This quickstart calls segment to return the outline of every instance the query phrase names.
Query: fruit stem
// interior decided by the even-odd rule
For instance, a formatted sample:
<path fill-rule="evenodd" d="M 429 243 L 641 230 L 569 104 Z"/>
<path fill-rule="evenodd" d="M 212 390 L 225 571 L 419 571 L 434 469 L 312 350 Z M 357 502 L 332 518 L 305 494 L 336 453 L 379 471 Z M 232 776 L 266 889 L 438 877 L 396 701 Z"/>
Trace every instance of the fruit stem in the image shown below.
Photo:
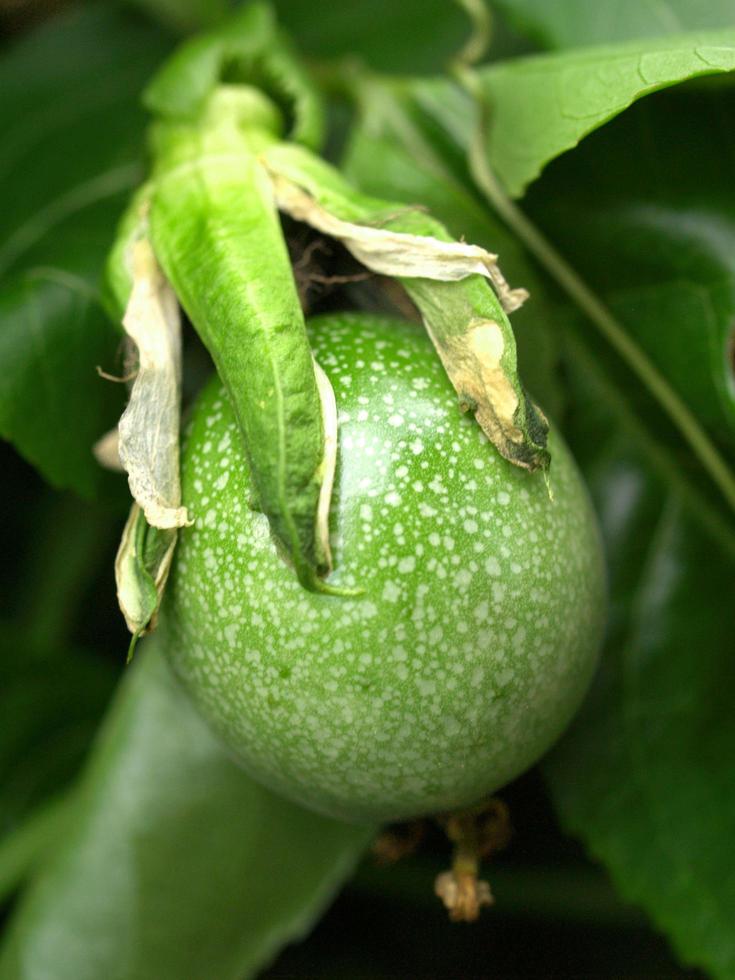
<path fill-rule="evenodd" d="M 500 800 L 493 798 L 480 805 L 439 818 L 449 839 L 454 845 L 454 850 L 451 869 L 438 875 L 435 882 L 435 893 L 443 902 L 449 913 L 450 920 L 454 922 L 472 922 L 478 920 L 482 906 L 492 905 L 494 901 L 489 884 L 478 877 L 481 859 L 506 846 L 511 835 L 508 807 Z"/>

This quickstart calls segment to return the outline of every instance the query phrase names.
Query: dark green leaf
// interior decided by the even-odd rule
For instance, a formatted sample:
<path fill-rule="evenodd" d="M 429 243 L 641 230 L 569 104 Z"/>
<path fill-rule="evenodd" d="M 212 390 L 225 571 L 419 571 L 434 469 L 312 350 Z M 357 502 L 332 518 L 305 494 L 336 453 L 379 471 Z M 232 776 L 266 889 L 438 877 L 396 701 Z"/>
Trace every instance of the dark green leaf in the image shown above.
<path fill-rule="evenodd" d="M 360 57 L 375 68 L 398 71 L 435 71 L 450 59 L 463 43 L 470 29 L 469 21 L 459 5 L 448 0 L 411 0 L 398 4 L 388 0 L 352 0 L 347 4 L 330 6 L 328 16 L 308 0 L 276 0 L 273 4 L 279 21 L 297 44 L 300 51 L 314 58 Z M 161 22 L 179 31 L 211 28 L 223 20 L 237 3 L 232 0 L 127 0 Z M 502 51 L 504 56 L 527 46 L 501 23 L 495 22 L 493 32 L 493 52 Z"/>
<path fill-rule="evenodd" d="M 547 48 L 562 48 L 676 34 L 686 31 L 709 30 L 731 26 L 735 23 L 735 14 L 730 0 L 658 0 L 650 3 L 639 0 L 616 0 L 606 3 L 591 3 L 586 0 L 500 0 L 492 0 L 492 5 L 502 11 L 518 30 Z"/>
<path fill-rule="evenodd" d="M 730 706 L 735 672 L 732 655 L 735 608 L 731 599 L 735 565 L 693 519 L 677 493 L 653 475 L 647 461 L 608 412 L 594 372 L 576 375 L 577 400 L 568 431 L 595 496 L 607 545 L 611 577 L 612 615 L 602 668 L 581 716 L 545 768 L 566 827 L 583 838 L 594 855 L 606 862 L 622 895 L 643 905 L 660 928 L 665 929 L 683 958 L 725 979 L 735 975 L 735 936 L 732 929 L 732 910 L 735 905 L 735 880 L 726 870 L 735 828 L 735 777 L 731 763 L 735 749 L 735 720 Z"/>
<path fill-rule="evenodd" d="M 61 789 L 77 772 L 114 683 L 115 673 L 110 664 L 89 652 L 70 647 L 43 649 L 29 644 L 26 631 L 0 623 L 0 701 L 3 723 L 0 733 L 0 839 L 15 828 L 28 812 Z"/>
<path fill-rule="evenodd" d="M 0 62 L 0 89 L 3 93 L 0 121 L 3 137 L 0 154 L 0 278 L 35 265 L 50 265 L 83 275 L 96 283 L 114 225 L 126 196 L 139 179 L 146 117 L 139 103 L 140 90 L 169 45 L 160 33 L 109 5 L 98 5 L 57 17 L 16 45 Z"/>
<path fill-rule="evenodd" d="M 732 362 L 735 315 L 735 208 L 729 161 L 735 149 L 731 132 L 724 122 L 735 108 L 735 93 L 730 90 L 683 87 L 642 102 L 583 144 L 576 152 L 558 161 L 531 192 L 526 207 L 581 273 L 592 284 L 717 440 L 735 446 L 735 375 Z"/>
<path fill-rule="evenodd" d="M 610 560 L 613 615 L 602 671 L 584 713 L 548 768 L 564 821 L 610 869 L 623 895 L 642 904 L 685 958 L 724 978 L 734 975 L 735 954 L 729 914 L 735 900 L 732 878 L 721 872 L 735 826 L 735 782 L 729 760 L 735 747 L 735 729 L 726 692 L 732 687 L 733 561 L 719 549 L 726 536 L 712 539 L 677 492 L 679 468 L 661 482 L 650 467 L 656 455 L 634 448 L 620 430 L 626 406 L 608 414 L 611 371 L 600 377 L 601 357 L 581 357 L 578 346 L 571 358 L 579 394 L 570 431 L 602 514 Z M 727 177 L 718 175 L 720 145 L 729 141 L 719 122 L 730 93 L 681 89 L 638 106 L 549 171 L 531 195 L 529 205 L 616 310 L 718 436 L 725 438 L 732 419 L 725 345 L 732 320 L 732 266 L 726 245 L 732 206 Z"/>
<path fill-rule="evenodd" d="M 91 288 L 81 278 L 53 269 L 37 269 L 20 276 L 0 290 L 0 363 L 4 364 L 0 380 L 0 435 L 7 439 L 56 486 L 72 488 L 88 497 L 95 491 L 103 474 L 92 453 L 93 442 L 114 424 L 121 411 L 124 388 L 101 379 L 95 371 L 95 365 L 113 366 L 120 342 Z"/>
<path fill-rule="evenodd" d="M 304 934 L 334 894 L 371 838 L 374 829 L 337 823 L 283 801 L 255 783 L 233 764 L 198 716 L 149 642 L 129 671 L 86 773 L 63 843 L 45 867 L 15 919 L 0 962 L 0 977 L 46 980 L 130 980 L 150 977 L 159 980 L 240 980 L 255 973 L 285 944 Z"/>
<path fill-rule="evenodd" d="M 131 5 L 137 6 L 162 23 L 180 32 L 189 32 L 214 26 L 230 12 L 233 6 L 232 0 L 126 0 Z"/>
<path fill-rule="evenodd" d="M 279 20 L 305 54 L 320 58 L 355 56 L 363 58 L 373 67 L 398 71 L 434 71 L 449 59 L 465 39 L 468 29 L 468 20 L 459 5 L 445 0 L 404 0 L 400 4 L 390 0 L 352 0 L 348 3 L 332 4 L 327 11 L 317 6 L 310 0 L 275 0 Z"/>
<path fill-rule="evenodd" d="M 0 353 L 4 369 L 0 389 L 0 431 L 53 483 L 90 496 L 98 484 L 100 472 L 90 453 L 93 441 L 116 420 L 124 392 L 96 377 L 95 365 L 114 370 L 120 335 L 106 319 L 97 300 L 96 286 L 119 212 L 141 173 L 144 115 L 138 104 L 139 90 L 168 44 L 162 34 L 111 6 L 99 5 L 54 19 L 16 45 L 0 62 L 2 144 L 0 150 Z"/>
<path fill-rule="evenodd" d="M 114 663 L 86 649 L 73 639 L 76 621 L 93 619 L 83 597 L 106 561 L 114 543 L 115 528 L 107 513 L 70 495 L 62 496 L 46 491 L 36 506 L 25 503 L 33 540 L 27 541 L 22 555 L 12 554 L 12 589 L 6 587 L 8 618 L 0 622 L 0 793 L 0 898 L 17 884 L 17 875 L 24 871 L 22 857 L 43 830 L 48 800 L 63 791 L 77 774 L 112 691 L 117 672 Z"/>
<path fill-rule="evenodd" d="M 487 153 L 494 171 L 512 196 L 520 196 L 550 160 L 576 145 L 586 136 L 644 96 L 694 77 L 731 71 L 735 66 L 735 30 L 706 34 L 692 34 L 660 39 L 630 42 L 512 60 L 482 69 L 480 76 L 484 93 L 491 105 Z"/>

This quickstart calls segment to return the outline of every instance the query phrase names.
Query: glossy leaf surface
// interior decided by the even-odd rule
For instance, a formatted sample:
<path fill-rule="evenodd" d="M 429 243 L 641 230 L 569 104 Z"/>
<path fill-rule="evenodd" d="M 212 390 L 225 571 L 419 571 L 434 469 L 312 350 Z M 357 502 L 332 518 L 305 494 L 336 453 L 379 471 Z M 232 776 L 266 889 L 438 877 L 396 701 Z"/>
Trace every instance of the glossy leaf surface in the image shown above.
<path fill-rule="evenodd" d="M 735 14 L 729 0 L 622 0 L 596 5 L 585 0 L 556 0 L 552 4 L 545 0 L 493 0 L 493 6 L 501 10 L 518 30 L 546 48 L 565 48 L 584 45 L 676 34 L 690 30 L 710 30 L 735 24 Z"/>
<path fill-rule="evenodd" d="M 0 962 L 0 976 L 4 978 L 96 980 L 102 976 L 115 980 L 156 976 L 157 980 L 226 980 L 252 976 L 285 943 L 302 935 L 333 896 L 375 831 L 342 824 L 310 814 L 264 790 L 238 769 L 208 731 L 149 642 L 127 674 L 77 794 L 61 845 L 20 908 Z"/>
<path fill-rule="evenodd" d="M 491 106 L 488 134 L 489 159 L 495 172 L 512 196 L 520 196 L 550 160 L 573 147 L 589 133 L 620 113 L 635 101 L 655 91 L 699 76 L 732 71 L 735 66 L 735 30 L 704 34 L 682 35 L 670 38 L 636 41 L 516 59 L 488 67 L 481 71 L 482 89 Z"/>

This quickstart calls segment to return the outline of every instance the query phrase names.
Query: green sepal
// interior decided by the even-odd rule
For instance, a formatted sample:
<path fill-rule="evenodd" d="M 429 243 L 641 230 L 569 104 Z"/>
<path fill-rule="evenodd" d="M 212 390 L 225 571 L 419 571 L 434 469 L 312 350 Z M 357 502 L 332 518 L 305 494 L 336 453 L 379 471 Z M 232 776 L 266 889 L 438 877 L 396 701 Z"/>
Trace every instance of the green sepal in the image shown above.
<path fill-rule="evenodd" d="M 123 533 L 115 564 L 115 571 L 119 604 L 132 635 L 126 662 L 131 661 L 138 639 L 155 628 L 157 615 L 163 596 L 177 538 L 177 529 L 159 529 L 148 525 L 141 507 L 134 503 Z"/>
<path fill-rule="evenodd" d="M 321 144 L 324 130 L 323 110 L 319 96 L 300 63 L 289 41 L 278 28 L 271 7 L 263 3 L 254 3 L 239 11 L 215 30 L 187 41 L 168 59 L 145 90 L 143 98 L 146 108 L 158 117 L 192 121 L 202 113 L 210 96 L 221 83 L 253 85 L 260 88 L 284 110 L 289 120 L 289 138 L 316 149 Z"/>
<path fill-rule="evenodd" d="M 321 580 L 315 531 L 324 443 L 321 404 L 303 316 L 269 179 L 255 152 L 271 139 L 263 128 L 245 134 L 239 113 L 229 120 L 215 112 L 215 124 L 159 123 L 159 154 L 150 205 L 149 228 L 155 255 L 179 300 L 212 357 L 235 410 L 258 497 L 274 535 L 291 562 L 302 585 L 310 590 L 330 591 Z"/>

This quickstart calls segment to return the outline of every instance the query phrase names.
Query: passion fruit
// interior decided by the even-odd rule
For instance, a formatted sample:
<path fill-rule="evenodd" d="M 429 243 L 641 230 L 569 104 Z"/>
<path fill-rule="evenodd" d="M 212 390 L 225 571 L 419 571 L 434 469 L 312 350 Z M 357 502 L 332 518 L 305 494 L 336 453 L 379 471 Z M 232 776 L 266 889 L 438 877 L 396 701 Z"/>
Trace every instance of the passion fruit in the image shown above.
<path fill-rule="evenodd" d="M 548 474 L 524 472 L 499 456 L 471 416 L 460 414 L 455 393 L 423 332 L 409 323 L 359 314 L 339 314 L 310 321 L 313 351 L 334 386 L 340 419 L 338 471 L 331 513 L 335 584 L 364 590 L 354 598 L 308 593 L 276 550 L 265 516 L 253 509 L 250 480 L 234 416 L 223 388 L 215 378 L 202 393 L 192 415 L 183 456 L 183 501 L 196 523 L 182 532 L 160 624 L 170 662 L 203 713 L 243 766 L 257 779 L 289 798 L 328 815 L 356 821 L 391 821 L 465 806 L 494 791 L 534 763 L 563 731 L 582 699 L 594 667 L 604 622 L 605 586 L 600 537 L 586 489 L 568 449 L 552 427 L 549 445 L 553 463 Z"/>

